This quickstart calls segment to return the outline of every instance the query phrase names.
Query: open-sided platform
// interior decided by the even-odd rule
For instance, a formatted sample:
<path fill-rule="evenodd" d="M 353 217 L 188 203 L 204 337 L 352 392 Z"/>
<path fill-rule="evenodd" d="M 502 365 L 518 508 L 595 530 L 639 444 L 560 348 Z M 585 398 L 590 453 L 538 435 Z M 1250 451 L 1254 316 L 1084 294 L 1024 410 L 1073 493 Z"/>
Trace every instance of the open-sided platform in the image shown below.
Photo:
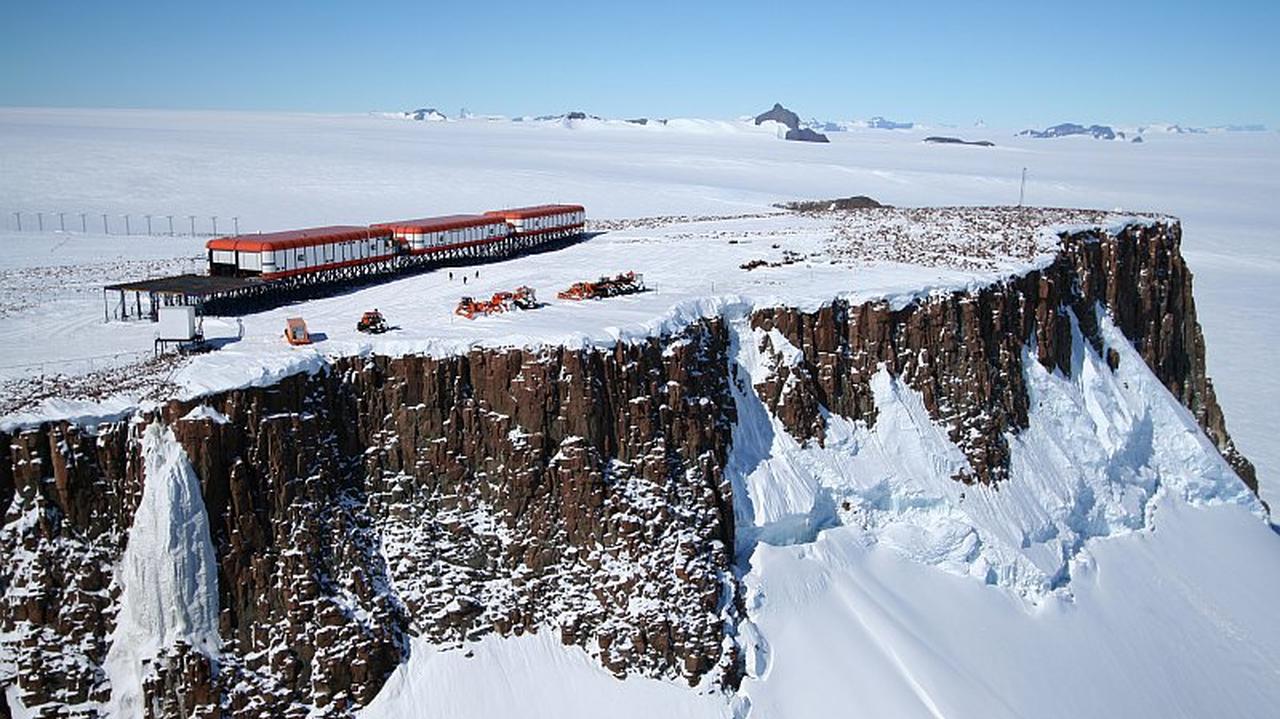
<path fill-rule="evenodd" d="M 266 284 L 262 279 L 255 277 L 242 277 L 184 274 L 176 276 L 155 278 L 108 285 L 104 287 L 104 313 L 106 320 L 150 317 L 154 321 L 161 305 L 191 305 L 201 310 L 211 302 L 249 297 L 265 290 Z M 117 295 L 115 303 L 110 298 L 113 292 Z M 142 300 L 146 296 L 145 308 Z M 131 292 L 133 302 L 129 302 Z"/>

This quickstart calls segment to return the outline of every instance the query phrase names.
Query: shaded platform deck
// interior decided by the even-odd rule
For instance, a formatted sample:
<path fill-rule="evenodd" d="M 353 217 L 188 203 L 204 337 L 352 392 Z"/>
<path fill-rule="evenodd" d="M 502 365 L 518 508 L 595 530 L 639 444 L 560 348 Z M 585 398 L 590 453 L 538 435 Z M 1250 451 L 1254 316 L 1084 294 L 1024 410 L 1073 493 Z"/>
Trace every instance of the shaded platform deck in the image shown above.
<path fill-rule="evenodd" d="M 202 315 L 209 306 L 222 302 L 250 298 L 261 294 L 271 289 L 271 284 L 259 278 L 185 274 L 176 276 L 148 279 L 108 285 L 103 289 L 105 319 L 157 319 L 159 306 L 195 306 Z M 115 302 L 110 296 L 116 292 Z"/>

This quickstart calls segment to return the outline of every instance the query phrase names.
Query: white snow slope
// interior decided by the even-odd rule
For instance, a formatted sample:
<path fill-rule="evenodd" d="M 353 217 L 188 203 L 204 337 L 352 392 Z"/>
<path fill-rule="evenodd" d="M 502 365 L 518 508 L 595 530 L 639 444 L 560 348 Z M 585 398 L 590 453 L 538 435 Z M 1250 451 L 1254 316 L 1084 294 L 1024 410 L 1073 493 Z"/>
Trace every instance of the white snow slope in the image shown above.
<path fill-rule="evenodd" d="M 1251 495 L 1102 315 L 1105 343 L 1122 354 L 1114 375 L 1087 343 L 1077 341 L 1069 379 L 1026 361 L 1031 427 L 1011 438 L 1011 479 L 997 488 L 964 487 L 948 479 L 965 458 L 924 412 L 918 395 L 882 371 L 873 382 L 879 418 L 873 427 L 830 415 L 826 447 L 797 443 L 753 396 L 748 382 L 770 366 L 754 333 L 735 321 L 739 416 L 731 458 L 747 619 L 737 630 L 749 675 L 735 696 L 634 677 L 618 682 L 580 652 L 540 636 L 486 640 L 452 651 L 417 643 L 366 716 L 591 716 L 1268 716 L 1280 706 L 1280 624 L 1271 608 L 1280 592 L 1280 539 Z M 1143 145 L 1017 139 L 988 131 L 997 148 L 923 145 L 919 132 L 836 132 L 829 147 L 786 142 L 738 122 L 639 127 L 597 123 L 399 122 L 383 118 L 0 109 L 0 210 L 239 215 L 247 230 L 391 219 L 549 200 L 582 201 L 595 218 L 678 214 L 758 214 L 778 200 L 868 194 L 891 204 L 1009 204 L 1022 166 L 1030 167 L 1030 202 L 1165 212 L 1181 216 L 1214 378 L 1233 434 L 1272 498 L 1280 452 L 1271 438 L 1280 386 L 1266 359 L 1277 330 L 1266 299 L 1280 267 L 1274 235 L 1280 216 L 1280 139 L 1271 133 L 1151 137 Z M 778 239 L 805 252 L 840 230 L 820 219 L 756 217 L 616 231 L 566 252 L 479 267 L 486 291 L 536 279 L 545 296 L 570 280 L 625 269 L 644 271 L 659 292 L 604 303 L 551 305 L 519 322 L 511 316 L 458 325 L 447 314 L 462 289 L 439 272 L 246 318 L 246 337 L 217 353 L 231 361 L 184 365 L 172 379 L 187 392 L 271 378 L 332 355 L 369 350 L 349 326 L 366 303 L 412 322 L 377 350 L 456 352 L 474 343 L 607 342 L 713 313 L 740 318 L 747 307 L 774 300 L 808 306 L 841 291 L 857 297 L 902 297 L 989 280 L 1014 266 L 958 271 L 880 261 L 845 267 L 797 264 L 758 274 L 724 270 L 770 253 Z M 2 235 L 0 357 L 6 378 L 31 376 L 31 362 L 113 362 L 106 354 L 148 348 L 148 327 L 101 323 L 98 282 L 179 266 L 199 251 L 200 241 L 27 233 Z M 126 555 L 121 630 L 130 637 L 109 661 L 117 708 L 127 705 L 132 667 L 180 634 L 216 652 L 207 598 L 211 581 L 183 459 L 151 427 L 144 509 L 157 540 Z M 189 555 L 159 604 L 130 592 L 130 578 L 166 565 L 157 548 Z M 314 349 L 293 353 L 277 340 L 281 317 L 299 312 L 330 337 Z M 785 341 L 769 338 L 787 362 Z"/>
<path fill-rule="evenodd" d="M 1030 427 L 1012 440 L 1011 477 L 998 488 L 965 487 L 949 479 L 966 459 L 928 415 L 918 394 L 882 371 L 872 381 L 879 416 L 871 428 L 832 417 L 826 447 L 796 445 L 774 420 L 765 432 L 735 433 L 735 457 L 761 455 L 737 439 L 774 432 L 767 458 L 754 468 L 738 466 L 751 506 L 739 508 L 770 543 L 739 548 L 751 556 L 747 603 L 756 634 L 745 692 L 762 716 L 811 716 L 838 706 L 865 716 L 1201 716 L 1209 712 L 1242 717 L 1278 704 L 1280 686 L 1258 680 L 1280 674 L 1280 624 L 1271 617 L 1264 597 L 1280 586 L 1280 541 L 1261 520 L 1262 509 L 1196 427 L 1193 419 L 1162 387 L 1103 314 L 1103 339 L 1122 356 L 1115 375 L 1076 332 L 1072 378 L 1047 372 L 1029 347 L 1024 361 L 1031 398 Z M 739 338 L 740 363 L 754 375 L 760 368 L 754 345 Z M 819 534 L 796 532 L 796 515 L 827 529 Z M 1242 671 L 1225 677 L 1209 666 L 1236 666 Z M 743 423 L 760 422 L 759 409 L 744 414 Z M 1243 525 L 1218 535 L 1209 526 Z M 769 531 L 780 521 L 788 531 Z"/>

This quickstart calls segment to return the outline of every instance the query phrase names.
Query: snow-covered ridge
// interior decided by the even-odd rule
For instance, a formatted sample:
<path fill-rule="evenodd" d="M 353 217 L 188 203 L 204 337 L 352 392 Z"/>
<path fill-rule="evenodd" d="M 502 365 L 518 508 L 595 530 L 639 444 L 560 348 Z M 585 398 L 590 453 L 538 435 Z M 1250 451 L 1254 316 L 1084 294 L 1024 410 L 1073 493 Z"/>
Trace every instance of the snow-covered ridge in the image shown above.
<path fill-rule="evenodd" d="M 580 111 L 572 111 L 555 114 L 506 116 L 497 114 L 477 114 L 462 110 L 453 117 L 432 106 L 397 112 L 371 112 L 372 117 L 434 122 L 480 121 L 555 124 L 571 127 L 593 124 L 640 127 L 673 125 L 698 126 L 740 130 L 753 123 L 754 116 L 745 115 L 733 120 L 718 118 L 657 118 L 649 116 L 610 118 Z M 1064 123 L 1049 128 L 1080 127 L 1083 131 L 1094 127 L 1114 131 L 1122 136 L 1149 134 L 1202 135 L 1212 133 L 1250 133 L 1267 132 L 1269 128 L 1263 123 L 1240 123 L 1200 126 L 1169 122 L 1153 122 L 1138 124 L 1103 123 L 1086 126 Z M 876 115 L 871 117 L 850 119 L 796 118 L 801 126 L 824 132 L 847 132 L 853 130 L 927 130 L 963 127 L 954 124 L 893 119 Z M 969 126 L 985 130 L 987 124 L 980 119 Z"/>
<path fill-rule="evenodd" d="M 187 399 L 236 388 L 268 386 L 293 373 L 322 371 L 337 356 L 456 355 L 487 347 L 602 347 L 680 332 L 691 323 L 708 317 L 741 316 L 763 307 L 792 307 L 809 311 L 841 298 L 855 303 L 884 300 L 900 307 L 932 294 L 972 290 L 1046 266 L 1053 260 L 1062 232 L 1094 230 L 1111 235 L 1128 225 L 1176 221 L 1162 216 L 1048 208 L 978 207 L 970 208 L 876 208 L 851 212 L 754 214 L 735 217 L 651 218 L 608 222 L 604 234 L 565 249 L 463 270 L 438 270 L 357 291 L 243 317 L 245 337 L 207 355 L 160 368 L 151 383 L 115 396 L 50 397 L 37 405 L 9 403 L 0 428 L 63 418 L 92 419 L 97 405 L 103 418 L 173 396 Z M 482 294 L 521 285 L 533 285 L 550 304 L 542 309 L 466 321 L 451 313 L 461 294 Z M 626 269 L 642 272 L 653 292 L 585 304 L 554 300 L 554 292 L 578 281 Z M 115 351 L 150 343 L 146 323 L 93 325 L 71 350 L 80 355 L 92 344 Z M 325 340 L 305 349 L 287 346 L 279 337 L 286 316 L 301 315 Z M 354 331 L 355 317 L 376 306 L 401 330 L 374 338 Z M 204 326 L 208 337 L 239 334 L 236 326 L 210 317 Z"/>
<path fill-rule="evenodd" d="M 776 202 L 863 193 L 898 206 L 1011 204 L 1019 195 L 1019 169 L 1027 167 L 1026 199 L 1040 206 L 1157 209 L 1183 217 L 1217 383 L 1227 407 L 1244 419 L 1239 439 L 1269 477 L 1280 458 L 1266 431 L 1280 402 L 1280 386 L 1255 348 L 1269 345 L 1266 304 L 1254 301 L 1275 283 L 1273 228 L 1280 224 L 1272 197 L 1277 195 L 1277 133 L 1146 134 L 1146 144 L 1033 140 L 1011 136 L 1022 127 L 990 127 L 983 136 L 999 145 L 982 151 L 921 143 L 934 130 L 850 130 L 821 147 L 782 141 L 731 119 L 750 132 L 680 133 L 639 126 L 597 131 L 550 124 L 478 120 L 432 123 L 349 115 L 7 108 L 0 111 L 0 140 L 8 171 L 0 174 L 0 225 L 7 269 L 0 273 L 0 354 L 0 384 L 44 374 L 50 384 L 132 362 L 151 351 L 152 328 L 102 323 L 101 285 L 170 272 L 197 271 L 204 255 L 203 238 L 119 236 L 124 214 L 131 212 L 136 233 L 145 215 L 174 214 L 181 232 L 190 213 L 204 232 L 215 214 L 222 229 L 235 214 L 246 232 L 440 214 L 461 208 L 530 204 L 553 198 L 583 203 L 593 218 L 622 218 L 656 214 L 727 215 L 765 211 Z M 0 416 L 13 411 L 7 386 L 0 388 Z M 109 213 L 112 235 L 102 235 L 100 213 Z M 88 212 L 89 234 L 79 233 L 79 212 Z M 891 120 L 928 120 L 882 109 Z M 56 212 L 66 212 L 67 233 L 58 233 Z M 234 335 L 234 327 L 209 326 L 215 336 Z M 44 233 L 34 232 L 37 211 L 44 211 Z M 12 211 L 23 211 L 22 232 L 17 232 Z"/>

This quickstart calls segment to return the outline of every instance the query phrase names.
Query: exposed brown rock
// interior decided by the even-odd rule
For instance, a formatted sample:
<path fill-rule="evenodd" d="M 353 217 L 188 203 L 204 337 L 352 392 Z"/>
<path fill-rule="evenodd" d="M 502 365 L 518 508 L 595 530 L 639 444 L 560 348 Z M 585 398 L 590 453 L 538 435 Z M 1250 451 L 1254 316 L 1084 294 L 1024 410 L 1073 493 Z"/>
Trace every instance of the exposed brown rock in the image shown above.
<path fill-rule="evenodd" d="M 405 654 L 409 633 L 450 645 L 494 631 L 512 635 L 554 626 L 562 640 L 584 646 L 617 674 L 635 671 L 695 682 L 714 668 L 728 686 L 738 682 L 737 657 L 723 648 L 723 623 L 736 605 L 723 606 L 733 549 L 732 501 L 723 474 L 734 415 L 725 375 L 727 332 L 720 322 L 707 322 L 678 337 L 619 345 L 611 350 L 479 351 L 455 358 L 340 359 L 325 374 L 291 377 L 270 388 L 239 390 L 200 399 L 229 420 L 183 420 L 195 402 L 172 402 L 156 415 L 173 429 L 199 477 L 217 559 L 222 653 L 215 662 L 190 646 L 171 647 L 153 662 L 143 683 L 150 712 L 157 715 L 286 714 L 303 705 L 340 716 L 369 702 Z M 139 424 L 117 423 L 89 431 L 56 423 L 0 438 L 6 450 L 5 475 L 20 498 L 13 509 L 41 517 L 27 527 L 10 515 L 0 536 L 6 548 L 26 547 L 30 561 L 0 566 L 0 622 L 27 638 L 19 657 L 20 677 L 0 677 L 0 684 L 17 682 L 28 706 L 62 707 L 110 698 L 101 670 L 120 594 L 106 573 L 120 560 L 132 515 L 141 494 Z M 91 648 L 81 660 L 59 651 L 68 640 Z"/>
<path fill-rule="evenodd" d="M 147 713 L 151 717 L 180 717 L 194 719 L 216 719 L 222 715 L 219 702 L 220 691 L 217 685 L 213 663 L 207 655 L 184 643 L 178 643 L 157 660 L 153 673 L 146 678 L 143 687 L 146 700 Z"/>
<path fill-rule="evenodd" d="M 1034 339 L 1039 362 L 1069 375 L 1072 349 L 1071 316 L 1077 318 L 1083 333 L 1098 351 L 1103 350 L 1095 319 L 1095 306 L 1104 308 L 1168 389 L 1195 415 L 1201 427 L 1249 487 L 1257 492 L 1255 468 L 1234 448 L 1205 370 L 1204 345 L 1192 297 L 1191 275 L 1180 253 L 1181 228 L 1176 222 L 1129 226 L 1117 238 L 1086 231 L 1064 236 L 1060 255 L 1049 267 L 973 292 L 954 292 L 895 309 L 882 302 L 852 306 L 841 300 L 810 314 L 784 309 L 761 310 L 753 318 L 753 327 L 777 330 L 804 354 L 803 364 L 781 370 L 776 382 L 757 388 L 768 405 L 796 437 L 822 440 L 822 424 L 814 403 L 850 418 L 875 422 L 869 379 L 882 364 L 920 392 L 933 418 L 948 427 L 951 439 L 967 453 L 972 471 L 963 481 L 996 482 L 1007 476 L 1009 456 L 1005 433 L 1027 427 L 1027 392 L 1023 385 L 1022 346 Z M 783 396 L 780 389 L 789 379 L 791 390 Z M 1107 360 L 1118 367 L 1118 355 Z"/>
<path fill-rule="evenodd" d="M 14 476 L 10 445 L 9 441 L 0 441 L 0 512 L 7 511 L 13 499 L 15 490 L 14 483 Z"/>
<path fill-rule="evenodd" d="M 733 414 L 725 376 L 726 330 L 717 322 L 695 327 L 681 344 L 656 339 L 600 352 L 570 350 L 485 352 L 445 359 L 413 357 L 369 362 L 355 379 L 363 417 L 387 418 L 369 429 L 366 471 L 379 491 L 372 502 L 386 533 L 384 548 L 415 630 L 441 641 L 455 641 L 493 630 L 518 634 L 563 616 L 560 638 L 600 653 L 603 664 L 618 672 L 633 670 L 695 679 L 725 661 L 717 612 L 733 545 L 731 497 L 723 475 Z M 642 598 L 654 604 L 651 614 L 622 621 L 628 603 Z M 632 638 L 656 631 L 673 636 L 637 653 Z M 674 559 L 681 558 L 684 580 L 668 574 Z M 509 586 L 490 587 L 487 578 L 510 577 Z M 444 622 L 423 621 L 443 611 Z M 737 667 L 724 666 L 731 683 Z"/>
<path fill-rule="evenodd" d="M 1226 427 L 1224 416 L 1206 372 L 1204 338 L 1197 319 L 1192 288 L 1192 275 L 1181 253 L 1181 224 L 1173 223 L 1127 231 L 1120 242 L 1106 241 L 1086 233 L 1071 236 L 1064 244 L 1063 262 L 1070 262 L 1081 287 L 1078 306 L 1099 302 L 1104 305 L 1147 364 L 1177 399 L 1195 416 L 1200 426 L 1245 483 L 1257 494 L 1256 468 L 1235 448 Z"/>
<path fill-rule="evenodd" d="M 15 677 L 0 676 L 0 686 L 15 684 L 20 698 L 29 709 L 42 711 L 107 699 L 110 690 L 97 667 L 105 659 L 119 588 L 110 583 L 110 566 L 117 560 L 141 490 L 137 442 L 126 423 L 112 423 L 89 429 L 55 422 L 11 435 L 0 433 L 0 441 L 7 453 L 4 475 L 12 479 L 13 492 L 0 534 L 0 564 L 0 630 L 20 638 L 9 645 L 19 669 Z"/>

